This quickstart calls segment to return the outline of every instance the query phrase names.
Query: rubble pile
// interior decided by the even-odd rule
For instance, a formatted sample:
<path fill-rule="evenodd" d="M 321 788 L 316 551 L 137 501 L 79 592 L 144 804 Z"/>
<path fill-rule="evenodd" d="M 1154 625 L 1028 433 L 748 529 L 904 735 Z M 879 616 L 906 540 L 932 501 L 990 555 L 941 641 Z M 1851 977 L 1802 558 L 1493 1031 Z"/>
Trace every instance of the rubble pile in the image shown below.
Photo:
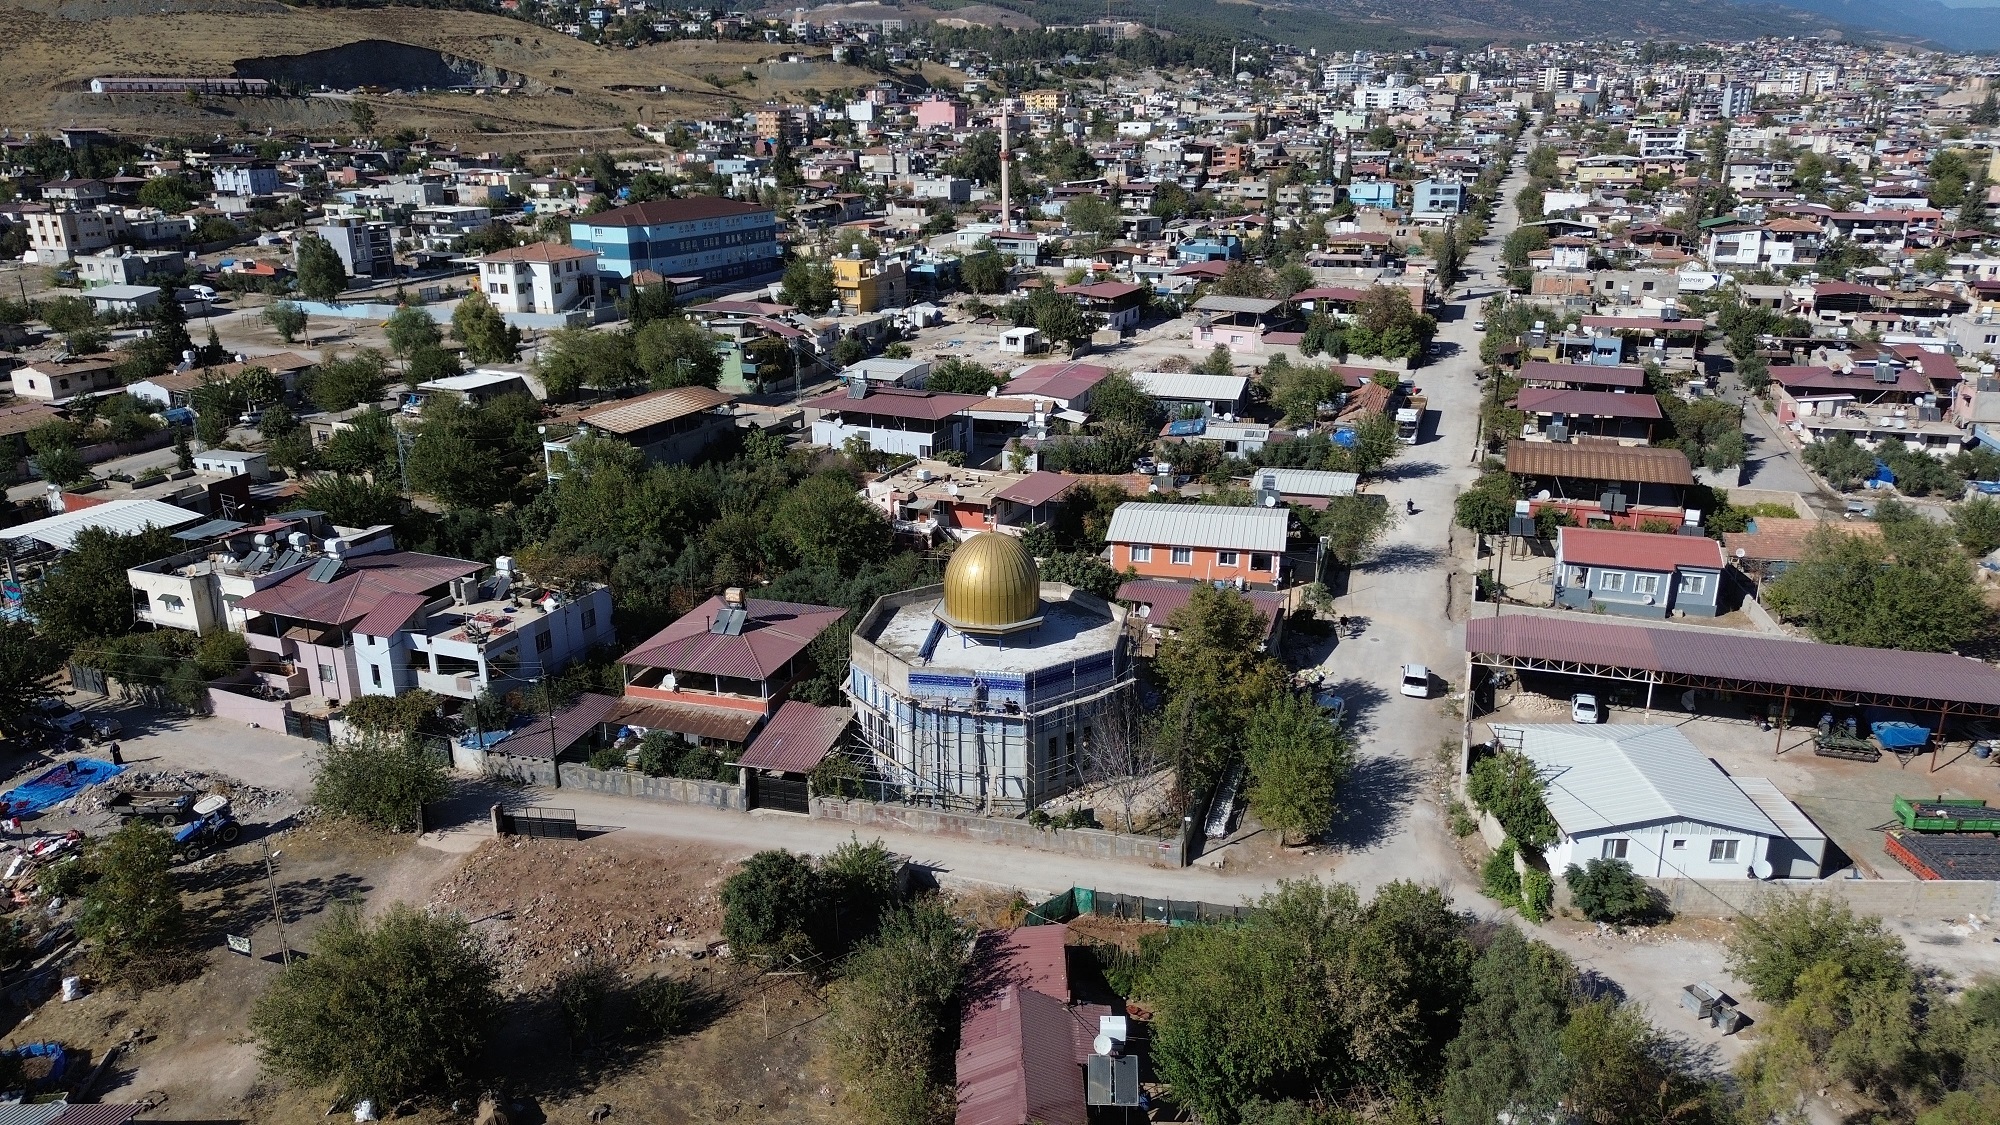
<path fill-rule="evenodd" d="M 497 840 L 484 845 L 434 894 L 431 909 L 457 911 L 468 919 L 496 952 L 507 981 L 523 987 L 535 987 L 574 960 L 592 956 L 627 967 L 679 957 L 704 957 L 719 938 L 722 912 L 719 889 L 737 865 L 711 849 L 662 841 L 636 846 L 628 837 L 615 853 L 585 841 Z"/>

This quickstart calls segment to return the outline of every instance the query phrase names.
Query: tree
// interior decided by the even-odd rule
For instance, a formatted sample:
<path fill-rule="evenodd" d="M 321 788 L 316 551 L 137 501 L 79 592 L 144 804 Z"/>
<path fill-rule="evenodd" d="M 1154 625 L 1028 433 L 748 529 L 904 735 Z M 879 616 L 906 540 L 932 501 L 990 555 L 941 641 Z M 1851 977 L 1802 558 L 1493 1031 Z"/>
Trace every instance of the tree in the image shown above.
<path fill-rule="evenodd" d="M 169 980 L 187 967 L 180 957 L 188 935 L 180 895 L 171 873 L 174 841 L 167 832 L 147 820 L 133 819 L 91 847 L 83 859 L 88 882 L 77 915 L 77 932 L 95 945 L 94 959 L 106 972 L 146 984 Z"/>
<path fill-rule="evenodd" d="M 291 343 L 304 333 L 307 323 L 307 314 L 296 304 L 289 301 L 276 301 L 267 305 L 263 313 L 263 318 L 280 336 L 285 343 Z"/>
<path fill-rule="evenodd" d="M 376 115 L 371 105 L 355 97 L 349 103 L 350 117 L 357 131 L 364 135 L 372 134 L 376 123 Z"/>
<path fill-rule="evenodd" d="M 673 287 L 664 283 L 635 287 L 627 300 L 625 312 L 630 326 L 635 330 L 643 328 L 649 323 L 677 315 L 677 304 Z"/>
<path fill-rule="evenodd" d="M 452 334 L 463 346 L 466 358 L 474 363 L 494 363 L 511 361 L 517 356 L 520 343 L 520 330 L 506 323 L 502 315 L 481 292 L 475 290 L 459 302 L 452 315 Z"/>
<path fill-rule="evenodd" d="M 962 280 L 967 289 L 976 294 L 989 294 L 998 293 L 1005 289 L 1008 281 L 1008 269 L 1006 263 L 988 242 L 985 249 L 979 249 L 961 259 L 960 270 Z"/>
<path fill-rule="evenodd" d="M 716 347 L 718 340 L 714 335 L 692 321 L 680 317 L 654 321 L 638 331 L 634 339 L 634 349 L 638 366 L 646 375 L 655 389 L 695 386 L 714 387 L 720 381 L 722 358 Z"/>
<path fill-rule="evenodd" d="M 462 1089 L 476 1071 L 500 1009 L 496 960 L 459 914 L 432 914 L 398 901 L 371 924 L 355 902 L 338 902 L 315 938 L 312 956 L 293 960 L 254 1005 L 249 1025 L 264 1070 L 295 1086 L 331 1087 L 344 1099 L 372 1098 L 385 1105 L 413 1097 L 441 1098 Z"/>
<path fill-rule="evenodd" d="M 71 551 L 46 574 L 43 584 L 27 594 L 27 608 L 43 634 L 67 651 L 96 639 L 129 633 L 136 623 L 127 569 L 171 555 L 176 546 L 169 530 L 151 527 L 128 535 L 91 527 L 79 532 Z"/>
<path fill-rule="evenodd" d="M 935 362 L 924 384 L 926 390 L 939 393 L 984 394 L 990 389 L 1004 385 L 1007 380 L 1006 376 L 978 363 L 955 356 L 949 356 Z"/>
<path fill-rule="evenodd" d="M 1348 347 L 1355 354 L 1388 358 L 1420 359 L 1436 330 L 1435 320 L 1415 310 L 1407 291 L 1397 287 L 1379 284 L 1370 287 L 1355 305 L 1354 317 L 1347 334 Z"/>
<path fill-rule="evenodd" d="M 1329 828 L 1339 810 L 1339 789 L 1353 769 L 1354 749 L 1349 738 L 1313 699 L 1291 691 L 1272 695 L 1250 713 L 1244 741 L 1244 754 L 1249 773 L 1248 804 L 1263 826 L 1279 831 L 1281 842 L 1294 832 L 1310 837 Z"/>
<path fill-rule="evenodd" d="M 442 346 L 422 347 L 409 357 L 405 365 L 404 381 L 406 385 L 413 388 L 424 384 L 462 375 L 466 370 L 456 354 Z"/>
<path fill-rule="evenodd" d="M 1632 869 L 1629 863 L 1622 859 L 1592 858 L 1581 868 L 1573 864 L 1566 867 L 1563 876 L 1577 908 L 1591 921 L 1618 923 L 1641 921 L 1657 911 L 1650 887 Z"/>
<path fill-rule="evenodd" d="M 348 274 L 342 259 L 326 239 L 314 232 L 306 232 L 299 237 L 296 249 L 296 275 L 298 291 L 310 300 L 325 303 L 336 302 L 348 284 Z"/>
<path fill-rule="evenodd" d="M 1981 494 L 1959 504 L 1950 513 L 1953 528 L 1960 545 L 1973 556 L 1982 557 L 2000 548 L 2000 502 Z"/>
<path fill-rule="evenodd" d="M 372 481 L 360 476 L 332 473 L 322 473 L 313 477 L 300 496 L 300 501 L 314 510 L 325 512 L 331 522 L 341 526 L 364 528 L 400 522 L 405 504 L 395 482 L 388 480 Z"/>
<path fill-rule="evenodd" d="M 180 214 L 192 206 L 196 196 L 189 184 L 177 176 L 162 175 L 149 178 L 139 189 L 137 200 L 140 206 L 154 208 L 170 214 Z"/>
<path fill-rule="evenodd" d="M 1475 764 L 1468 779 L 1467 794 L 1476 806 L 1494 817 L 1511 840 L 1524 847 L 1539 850 L 1554 842 L 1559 836 L 1559 830 L 1544 801 L 1544 785 L 1533 762 L 1523 754 L 1509 749 L 1498 749 Z"/>
<path fill-rule="evenodd" d="M 38 701 L 52 694 L 47 681 L 65 665 L 65 653 L 61 647 L 36 632 L 32 626 L 22 622 L 0 622 L 0 722 L 11 726 Z"/>
<path fill-rule="evenodd" d="M 836 296 L 830 265 L 824 261 L 812 259 L 794 258 L 784 269 L 780 292 L 781 300 L 812 316 L 826 312 L 831 307 Z"/>
<path fill-rule="evenodd" d="M 1154 665 L 1166 687 L 1167 701 L 1162 712 L 1161 733 L 1186 788 L 1193 789 L 1218 777 L 1242 744 L 1250 714 L 1267 699 L 1282 691 L 1284 671 L 1271 656 L 1261 651 L 1269 625 L 1253 603 L 1238 593 L 1201 584 L 1194 587 L 1187 603 L 1172 613 L 1165 624 L 1171 634 L 1161 645 Z"/>
<path fill-rule="evenodd" d="M 385 322 L 385 333 L 392 352 L 405 362 L 406 367 L 413 356 L 421 350 L 439 347 L 443 341 L 443 334 L 437 322 L 425 309 L 407 304 L 398 306 Z"/>
<path fill-rule="evenodd" d="M 59 485 L 67 485 L 86 480 L 91 475 L 87 465 L 72 447 L 58 446 L 37 454 L 30 460 L 34 469 L 44 480 Z"/>
<path fill-rule="evenodd" d="M 1920 518 L 1881 522 L 1880 537 L 1852 536 L 1835 527 L 1818 528 L 1807 537 L 1803 558 L 1766 587 L 1763 602 L 1777 616 L 1801 624 L 1821 643 L 1929 651 L 1949 651 L 1985 628 L 1990 616 L 1981 596 L 1972 565 L 1947 528 Z"/>
<path fill-rule="evenodd" d="M 813 923 L 821 906 L 820 879 L 809 857 L 778 849 L 756 852 L 722 885 L 721 898 L 724 909 L 722 933 L 735 951 L 809 955 L 815 938 Z"/>
<path fill-rule="evenodd" d="M 857 495 L 851 480 L 843 473 L 825 471 L 801 482 L 782 498 L 769 519 L 768 529 L 792 559 L 805 566 L 829 566 L 851 573 L 888 555 L 891 544 L 891 529 L 878 510 Z"/>
<path fill-rule="evenodd" d="M 1880 918 L 1856 915 L 1848 904 L 1833 894 L 1772 892 L 1739 917 L 1737 928 L 1727 944 L 1730 971 L 1751 988 L 1753 997 L 1771 1004 L 1785 1003 L 1797 995 L 1801 978 L 1812 967 L 1826 962 L 1838 966 L 1842 974 L 1855 981 L 1890 982 L 1906 980 L 1910 971 L 1901 940 L 1884 929 Z"/>
<path fill-rule="evenodd" d="M 536 371 L 550 400 L 557 401 L 573 398 L 587 386 L 615 390 L 632 387 L 644 381 L 646 374 L 639 366 L 634 347 L 634 334 L 627 330 L 598 331 L 587 327 L 557 329 L 549 335 L 539 350 Z"/>
<path fill-rule="evenodd" d="M 393 832 L 413 831 L 420 825 L 423 807 L 444 798 L 450 787 L 446 768 L 413 738 L 364 733 L 327 747 L 315 768 L 312 801 L 325 811 Z"/>
<path fill-rule="evenodd" d="M 1873 475 L 1876 469 L 1876 455 L 1858 444 L 1851 436 L 1842 433 L 1830 441 L 1818 441 L 1805 446 L 1803 456 L 1808 466 L 1823 477 L 1831 487 L 1838 491 L 1851 490 Z"/>
<path fill-rule="evenodd" d="M 1061 582 L 1111 601 L 1125 577 L 1095 555 L 1080 551 L 1056 552 L 1043 560 L 1040 566 L 1041 581 Z"/>
<path fill-rule="evenodd" d="M 1324 512 L 1314 521 L 1319 534 L 1327 538 L 1329 550 L 1342 565 L 1352 566 L 1368 557 L 1386 533 L 1396 525 L 1396 514 L 1379 496 L 1357 496 L 1333 497 Z"/>
<path fill-rule="evenodd" d="M 387 381 L 385 357 L 374 349 L 364 349 L 350 356 L 334 356 L 323 361 L 311 381 L 308 396 L 320 409 L 331 412 L 342 411 L 380 399 Z"/>
<path fill-rule="evenodd" d="M 957 1034 L 953 1003 L 968 965 L 972 934 L 943 898 L 929 897 L 889 915 L 875 939 L 852 955 L 829 999 L 836 1071 L 857 1103 L 858 1117 L 869 1125 L 948 1125 L 956 1105 L 951 1046 Z"/>
<path fill-rule="evenodd" d="M 1564 1091 L 1566 1071 L 1559 1038 L 1568 1019 L 1578 974 L 1570 960 L 1545 944 L 1531 940 L 1509 925 L 1500 928 L 1471 971 L 1472 997 L 1458 1032 L 1447 1048 L 1439 1107 L 1446 1125 L 1489 1125 L 1504 1118 L 1518 1121 L 1537 1120 L 1553 1113 Z"/>

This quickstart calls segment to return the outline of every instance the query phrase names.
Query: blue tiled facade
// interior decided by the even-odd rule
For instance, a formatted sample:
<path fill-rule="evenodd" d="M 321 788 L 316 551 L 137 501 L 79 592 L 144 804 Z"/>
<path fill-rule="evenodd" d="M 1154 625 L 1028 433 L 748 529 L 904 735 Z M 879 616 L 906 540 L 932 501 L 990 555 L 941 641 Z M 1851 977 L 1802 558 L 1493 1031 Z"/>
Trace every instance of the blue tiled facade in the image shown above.
<path fill-rule="evenodd" d="M 635 204 L 571 222 L 571 243 L 578 248 L 597 251 L 601 270 L 629 278 L 638 270 L 650 270 L 667 277 L 696 276 L 717 281 L 777 271 L 781 263 L 775 214 L 771 208 L 719 199 L 703 198 Z"/>

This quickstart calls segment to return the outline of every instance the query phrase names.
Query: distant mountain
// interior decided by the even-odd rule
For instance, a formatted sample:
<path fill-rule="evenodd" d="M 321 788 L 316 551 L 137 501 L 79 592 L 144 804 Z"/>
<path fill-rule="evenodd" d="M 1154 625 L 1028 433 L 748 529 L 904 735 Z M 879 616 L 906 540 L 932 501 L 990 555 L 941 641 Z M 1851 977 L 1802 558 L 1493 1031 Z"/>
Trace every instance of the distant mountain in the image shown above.
<path fill-rule="evenodd" d="M 2000 49 L 2000 7 L 1952 7 L 1934 0 L 1896 0 L 1890 4 L 1874 0 L 1786 0 L 1787 6 L 1811 12 L 1841 24 L 1927 40 L 1953 50 L 1978 51 Z"/>

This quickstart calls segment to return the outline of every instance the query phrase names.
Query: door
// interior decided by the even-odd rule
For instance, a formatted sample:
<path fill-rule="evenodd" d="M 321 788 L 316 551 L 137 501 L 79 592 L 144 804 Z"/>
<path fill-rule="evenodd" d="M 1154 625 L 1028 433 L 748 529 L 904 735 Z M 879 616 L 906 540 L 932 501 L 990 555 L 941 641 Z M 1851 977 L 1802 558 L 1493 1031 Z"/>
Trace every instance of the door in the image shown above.
<path fill-rule="evenodd" d="M 751 807 L 805 814 L 810 813 L 808 783 L 805 778 L 790 774 L 774 774 L 758 771 L 750 774 L 749 803 Z"/>

